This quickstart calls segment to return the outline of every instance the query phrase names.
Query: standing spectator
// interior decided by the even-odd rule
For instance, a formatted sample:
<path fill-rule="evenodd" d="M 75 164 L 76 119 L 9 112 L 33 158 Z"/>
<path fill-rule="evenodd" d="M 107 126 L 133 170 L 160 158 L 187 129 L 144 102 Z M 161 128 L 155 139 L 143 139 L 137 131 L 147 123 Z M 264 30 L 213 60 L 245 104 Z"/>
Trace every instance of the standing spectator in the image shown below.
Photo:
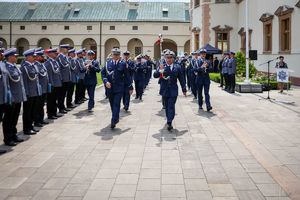
<path fill-rule="evenodd" d="M 213 62 L 213 70 L 215 73 L 219 72 L 218 65 L 219 67 L 219 61 L 217 57 L 216 56 Z"/>

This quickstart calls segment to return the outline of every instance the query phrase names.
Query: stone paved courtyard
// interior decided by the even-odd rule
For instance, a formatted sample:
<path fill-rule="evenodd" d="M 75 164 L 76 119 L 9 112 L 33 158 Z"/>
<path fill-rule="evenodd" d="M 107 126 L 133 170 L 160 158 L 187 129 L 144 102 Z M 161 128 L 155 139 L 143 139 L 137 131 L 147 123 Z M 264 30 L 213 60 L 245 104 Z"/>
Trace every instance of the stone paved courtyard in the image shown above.
<path fill-rule="evenodd" d="M 300 199 L 300 89 L 296 88 L 283 95 L 273 91 L 270 95 L 280 101 L 271 102 L 258 99 L 267 94 L 228 94 L 213 84 L 211 90 L 212 104 L 214 108 L 213 113 L 198 112 L 198 107 L 191 95 L 186 98 L 181 95 L 176 104 L 177 113 L 174 125 L 175 130 L 170 134 L 165 128 L 164 110 L 162 112 L 157 80 L 152 80 L 150 87 L 146 91 L 143 103 L 132 99 L 130 113 L 121 112 L 122 118 L 115 131 L 109 129 L 110 113 L 108 102 L 104 100 L 103 87 L 97 90 L 95 113 L 89 114 L 86 109 L 86 105 L 81 105 L 67 115 L 42 129 L 39 134 L 30 138 L 0 157 L 0 199 L 75 200 L 79 199 L 112 200 L 176 200 L 239 200 L 277 200 Z M 8 148 L 2 145 L 1 149 Z M 293 101 L 294 105 L 287 102 Z"/>

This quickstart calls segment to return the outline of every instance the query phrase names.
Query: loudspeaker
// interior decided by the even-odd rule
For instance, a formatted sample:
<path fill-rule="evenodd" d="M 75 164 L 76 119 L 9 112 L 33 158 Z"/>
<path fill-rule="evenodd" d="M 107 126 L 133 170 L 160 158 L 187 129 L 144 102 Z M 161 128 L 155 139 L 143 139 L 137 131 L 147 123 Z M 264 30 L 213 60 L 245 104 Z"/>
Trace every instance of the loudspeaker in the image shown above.
<path fill-rule="evenodd" d="M 250 60 L 257 60 L 257 50 L 249 50 L 249 56 Z"/>

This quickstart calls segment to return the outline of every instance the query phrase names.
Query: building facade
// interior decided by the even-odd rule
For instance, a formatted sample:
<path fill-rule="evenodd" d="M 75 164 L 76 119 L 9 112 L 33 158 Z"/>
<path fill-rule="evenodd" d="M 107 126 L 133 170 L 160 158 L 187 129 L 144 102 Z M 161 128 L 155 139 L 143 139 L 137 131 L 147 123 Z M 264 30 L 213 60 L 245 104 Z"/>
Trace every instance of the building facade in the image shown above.
<path fill-rule="evenodd" d="M 155 58 L 160 58 L 160 52 L 159 45 L 154 44 L 158 39 L 158 34 L 163 34 L 164 39 L 163 48 L 169 48 L 180 54 L 184 52 L 190 52 L 189 13 L 189 4 L 183 3 L 177 3 L 145 2 L 141 3 L 124 1 L 122 2 L 100 2 L 78 3 L 18 3 L 0 2 L 0 40 L 3 41 L 5 47 L 16 47 L 19 54 L 30 48 L 41 47 L 45 48 L 56 47 L 60 44 L 64 43 L 68 43 L 78 49 L 83 47 L 97 51 L 97 56 L 102 62 L 108 56 L 112 48 L 118 47 L 122 50 L 129 50 L 135 56 L 141 53 L 146 53 Z"/>
<path fill-rule="evenodd" d="M 267 66 L 261 64 L 269 60 L 276 58 L 280 55 L 283 55 L 291 71 L 292 81 L 295 84 L 300 85 L 300 41 L 298 37 L 300 33 L 299 23 L 300 19 L 300 0 L 249 0 L 249 48 L 258 52 L 258 60 L 253 62 L 258 70 L 263 71 L 267 71 Z M 192 50 L 197 49 L 207 43 L 208 43 L 224 51 L 230 50 L 235 51 L 245 51 L 246 47 L 245 28 L 245 0 L 191 0 L 191 46 Z M 272 71 L 274 72 L 275 63 L 272 63 Z"/>

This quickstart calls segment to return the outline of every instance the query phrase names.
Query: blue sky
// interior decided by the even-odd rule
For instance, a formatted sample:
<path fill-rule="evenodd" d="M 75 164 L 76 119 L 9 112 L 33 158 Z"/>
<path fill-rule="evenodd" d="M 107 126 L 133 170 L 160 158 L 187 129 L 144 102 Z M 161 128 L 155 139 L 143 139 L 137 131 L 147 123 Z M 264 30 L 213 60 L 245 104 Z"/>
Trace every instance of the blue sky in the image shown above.
<path fill-rule="evenodd" d="M 0 2 L 119 2 L 122 0 L 0 0 Z M 188 2 L 191 0 L 136 0 L 134 1 L 145 2 Z M 129 0 L 131 1 L 133 0 Z"/>

